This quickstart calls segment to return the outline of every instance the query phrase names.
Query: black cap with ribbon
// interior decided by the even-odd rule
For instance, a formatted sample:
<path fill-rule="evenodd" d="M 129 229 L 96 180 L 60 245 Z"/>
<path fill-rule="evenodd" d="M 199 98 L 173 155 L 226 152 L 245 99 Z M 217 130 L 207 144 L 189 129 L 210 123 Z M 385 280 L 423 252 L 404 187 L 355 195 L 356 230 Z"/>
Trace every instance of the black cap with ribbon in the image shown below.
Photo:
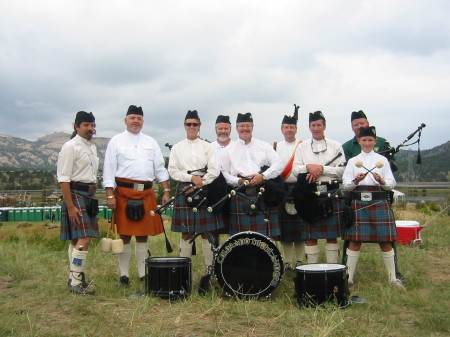
<path fill-rule="evenodd" d="M 95 122 L 95 118 L 91 111 L 88 113 L 84 111 L 80 111 L 76 114 L 75 123 L 77 125 L 83 122 L 86 122 L 91 123 Z"/>
<path fill-rule="evenodd" d="M 249 122 L 253 123 L 253 119 L 251 114 L 252 113 L 248 112 L 244 114 L 238 113 L 238 115 L 236 121 L 236 123 L 247 122 Z"/>

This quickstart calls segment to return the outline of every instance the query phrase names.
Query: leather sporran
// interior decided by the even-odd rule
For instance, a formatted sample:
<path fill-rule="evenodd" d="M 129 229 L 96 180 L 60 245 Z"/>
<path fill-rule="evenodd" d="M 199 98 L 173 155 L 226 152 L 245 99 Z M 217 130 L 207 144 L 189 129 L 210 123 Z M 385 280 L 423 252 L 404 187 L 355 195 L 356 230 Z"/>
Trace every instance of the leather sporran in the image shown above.
<path fill-rule="evenodd" d="M 96 198 L 88 198 L 87 201 L 86 209 L 87 213 L 90 217 L 92 217 L 96 216 L 99 212 L 99 200 Z"/>
<path fill-rule="evenodd" d="M 294 201 L 293 197 L 285 197 L 284 208 L 285 212 L 289 215 L 293 216 L 297 214 L 297 210 L 296 210 Z"/>
<path fill-rule="evenodd" d="M 145 213 L 143 201 L 142 199 L 128 199 L 127 201 L 126 210 L 126 214 L 129 219 L 134 221 L 138 221 L 142 219 L 143 218 Z"/>

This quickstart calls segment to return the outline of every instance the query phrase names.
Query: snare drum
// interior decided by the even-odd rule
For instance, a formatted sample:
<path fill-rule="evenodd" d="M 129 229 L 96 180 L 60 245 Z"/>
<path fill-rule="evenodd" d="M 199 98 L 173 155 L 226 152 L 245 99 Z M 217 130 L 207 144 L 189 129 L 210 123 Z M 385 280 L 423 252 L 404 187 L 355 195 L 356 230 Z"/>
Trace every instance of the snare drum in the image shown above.
<path fill-rule="evenodd" d="M 274 242 L 269 238 L 262 234 L 248 231 L 235 234 L 228 238 L 226 242 L 220 247 L 215 257 L 214 264 L 214 269 L 217 280 L 224 290 L 227 295 L 236 296 L 243 298 L 262 297 L 268 296 L 281 282 L 284 270 L 282 257 Z"/>
<path fill-rule="evenodd" d="M 191 269 L 191 259 L 184 257 L 150 257 L 145 260 L 146 270 L 145 284 L 146 294 L 149 294 L 158 297 L 170 299 L 179 299 L 186 298 L 191 291 L 192 278 Z"/>
<path fill-rule="evenodd" d="M 319 305 L 325 302 L 331 302 L 336 301 L 340 308 L 348 307 L 348 300 L 349 294 L 348 287 L 347 268 L 345 265 L 335 264 L 309 264 L 296 267 L 296 276 L 294 279 L 297 302 L 299 306 L 314 306 Z"/>

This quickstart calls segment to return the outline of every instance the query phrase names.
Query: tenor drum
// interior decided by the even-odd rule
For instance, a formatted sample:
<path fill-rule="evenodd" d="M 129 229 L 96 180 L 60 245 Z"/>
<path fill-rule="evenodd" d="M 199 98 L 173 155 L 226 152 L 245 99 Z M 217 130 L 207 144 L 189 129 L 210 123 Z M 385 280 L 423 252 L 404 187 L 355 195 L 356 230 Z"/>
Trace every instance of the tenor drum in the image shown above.
<path fill-rule="evenodd" d="M 280 284 L 283 275 L 284 269 L 282 257 L 274 242 L 269 238 L 259 233 L 247 231 L 235 234 L 227 239 L 219 249 L 215 258 L 214 265 L 214 269 L 217 280 L 227 295 L 236 296 L 243 298 L 262 297 L 269 296 L 274 289 Z"/>
<path fill-rule="evenodd" d="M 186 298 L 191 291 L 192 280 L 191 263 L 191 259 L 184 257 L 150 257 L 145 260 L 146 270 L 145 284 L 146 294 L 152 295 L 157 297 L 169 299 L 179 299 Z"/>
<path fill-rule="evenodd" d="M 294 279 L 297 302 L 299 306 L 316 306 L 326 302 L 336 302 L 342 308 L 348 306 L 349 300 L 347 269 L 346 265 L 334 264 L 309 264 L 296 267 L 296 275 Z"/>

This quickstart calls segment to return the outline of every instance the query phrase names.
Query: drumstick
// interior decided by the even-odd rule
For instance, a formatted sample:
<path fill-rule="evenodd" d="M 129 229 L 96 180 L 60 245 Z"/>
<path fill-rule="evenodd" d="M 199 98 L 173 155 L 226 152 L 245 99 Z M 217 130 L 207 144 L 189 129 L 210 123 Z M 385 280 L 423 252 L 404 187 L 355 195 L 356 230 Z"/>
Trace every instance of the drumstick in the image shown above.
<path fill-rule="evenodd" d="M 364 175 L 365 178 L 369 172 L 370 173 L 374 174 L 371 172 L 376 168 L 382 168 L 384 165 L 382 161 L 377 161 L 375 166 L 371 169 L 370 170 L 368 169 L 364 166 L 362 161 L 356 161 L 354 165 L 360 168 L 362 167 L 363 168 L 367 171 Z M 356 178 L 351 181 L 353 182 L 357 180 L 357 178 Z"/>

